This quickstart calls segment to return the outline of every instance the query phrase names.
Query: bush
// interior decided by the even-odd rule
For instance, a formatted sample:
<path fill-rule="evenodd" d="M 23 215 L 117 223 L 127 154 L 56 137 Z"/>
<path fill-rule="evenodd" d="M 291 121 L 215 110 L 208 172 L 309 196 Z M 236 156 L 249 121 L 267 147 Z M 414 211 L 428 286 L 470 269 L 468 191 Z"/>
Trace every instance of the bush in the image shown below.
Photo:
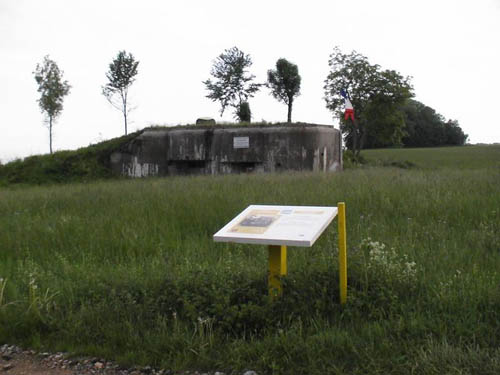
<path fill-rule="evenodd" d="M 344 168 L 348 169 L 351 168 L 360 166 L 364 164 L 366 164 L 366 160 L 361 154 L 356 156 L 352 151 L 353 150 L 344 150 L 342 154 Z"/>
<path fill-rule="evenodd" d="M 246 122 L 250 123 L 251 121 L 251 112 L 250 107 L 248 102 L 242 102 L 239 106 L 236 115 L 240 122 Z"/>

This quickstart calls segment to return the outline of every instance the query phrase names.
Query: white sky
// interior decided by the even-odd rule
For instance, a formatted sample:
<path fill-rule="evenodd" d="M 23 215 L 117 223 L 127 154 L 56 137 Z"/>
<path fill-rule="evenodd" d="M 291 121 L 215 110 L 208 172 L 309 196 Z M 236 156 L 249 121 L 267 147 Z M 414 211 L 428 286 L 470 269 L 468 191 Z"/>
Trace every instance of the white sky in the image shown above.
<path fill-rule="evenodd" d="M 251 71 L 260 83 L 265 81 L 267 70 L 275 67 L 276 59 L 283 57 L 298 65 L 302 80 L 301 94 L 294 103 L 293 120 L 321 124 L 337 124 L 325 106 L 323 86 L 328 72 L 328 58 L 337 44 L 347 54 L 353 49 L 368 57 L 369 61 L 412 77 L 416 99 L 432 107 L 448 119 L 457 119 L 471 142 L 500 142 L 500 123 L 498 119 L 500 76 L 500 0 L 390 0 L 308 1 L 256 0 L 245 2 L 234 0 L 141 0 L 0 0 L 0 160 L 4 163 L 18 157 L 48 152 L 48 132 L 39 109 L 37 86 L 32 73 L 47 53 L 56 62 L 73 88 L 64 101 L 64 109 L 54 128 L 54 150 L 73 149 L 121 135 L 124 131 L 121 113 L 109 105 L 101 92 L 108 66 L 120 49 L 130 52 L 140 61 L 138 78 L 131 89 L 133 104 L 138 108 L 130 114 L 129 132 L 151 125 L 170 125 L 192 123 L 199 117 L 212 117 L 219 121 L 233 121 L 231 109 L 219 118 L 219 105 L 208 100 L 202 81 L 208 79 L 213 60 L 226 49 L 235 45 L 253 58 Z M 253 121 L 286 121 L 287 106 L 278 102 L 264 89 L 250 100 Z"/>

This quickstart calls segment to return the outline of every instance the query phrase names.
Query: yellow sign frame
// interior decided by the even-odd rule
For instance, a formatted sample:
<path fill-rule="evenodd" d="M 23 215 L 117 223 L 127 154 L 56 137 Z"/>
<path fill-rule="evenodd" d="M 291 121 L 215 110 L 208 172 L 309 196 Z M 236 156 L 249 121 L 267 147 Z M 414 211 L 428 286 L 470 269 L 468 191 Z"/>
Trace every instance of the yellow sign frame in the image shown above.
<path fill-rule="evenodd" d="M 260 242 L 263 238 L 252 238 L 252 236 L 262 235 L 279 217 L 279 209 L 271 212 L 268 205 L 266 211 L 258 210 L 254 210 L 247 213 L 242 222 L 240 217 L 242 213 L 213 236 L 215 241 L 244 243 L 252 243 L 257 244 L 266 242 Z M 287 274 L 287 245 L 277 244 L 275 239 L 264 239 L 268 244 L 268 291 L 270 298 L 274 299 L 280 297 L 283 292 L 281 278 Z M 345 305 L 347 301 L 347 240 L 346 225 L 345 202 L 339 202 L 337 207 L 338 225 L 339 269 L 339 297 L 341 305 Z M 321 233 L 335 216 L 333 215 L 325 225 L 321 228 Z M 294 209 L 307 209 L 308 207 L 293 206 Z M 317 237 L 313 241 L 309 241 L 307 246 L 311 246 Z M 310 214 L 315 212 L 301 211 L 301 213 L 307 212 Z M 247 238 L 241 238 L 242 233 Z M 241 237 L 235 237 L 238 233 Z M 282 243 L 288 241 L 282 239 Z M 247 210 L 252 208 L 254 206 L 250 206 Z M 274 206 L 279 207 L 283 208 L 283 206 Z"/>

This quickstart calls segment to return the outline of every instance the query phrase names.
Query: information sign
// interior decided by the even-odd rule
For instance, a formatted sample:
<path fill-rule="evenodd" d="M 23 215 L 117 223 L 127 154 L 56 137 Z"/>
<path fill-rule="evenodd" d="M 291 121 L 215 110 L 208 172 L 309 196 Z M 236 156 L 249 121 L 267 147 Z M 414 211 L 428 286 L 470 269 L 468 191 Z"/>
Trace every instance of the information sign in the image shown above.
<path fill-rule="evenodd" d="M 249 148 L 249 137 L 233 137 L 233 148 L 237 149 L 240 148 Z"/>
<path fill-rule="evenodd" d="M 336 207 L 298 206 L 250 205 L 214 235 L 214 240 L 220 242 L 228 242 L 271 245 L 281 245 L 311 247 L 317 239 L 335 217 L 338 211 Z"/>

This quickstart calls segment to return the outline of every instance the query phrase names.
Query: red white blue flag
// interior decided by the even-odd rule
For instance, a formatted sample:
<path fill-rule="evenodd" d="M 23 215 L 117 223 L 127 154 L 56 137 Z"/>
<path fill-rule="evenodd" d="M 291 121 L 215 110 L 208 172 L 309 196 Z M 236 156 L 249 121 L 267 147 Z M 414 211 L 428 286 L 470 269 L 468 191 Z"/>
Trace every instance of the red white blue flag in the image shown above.
<path fill-rule="evenodd" d="M 353 122 L 354 122 L 354 111 L 353 107 L 345 90 L 341 90 L 341 94 L 345 101 L 345 106 L 344 119 L 347 121 L 350 117 Z"/>

